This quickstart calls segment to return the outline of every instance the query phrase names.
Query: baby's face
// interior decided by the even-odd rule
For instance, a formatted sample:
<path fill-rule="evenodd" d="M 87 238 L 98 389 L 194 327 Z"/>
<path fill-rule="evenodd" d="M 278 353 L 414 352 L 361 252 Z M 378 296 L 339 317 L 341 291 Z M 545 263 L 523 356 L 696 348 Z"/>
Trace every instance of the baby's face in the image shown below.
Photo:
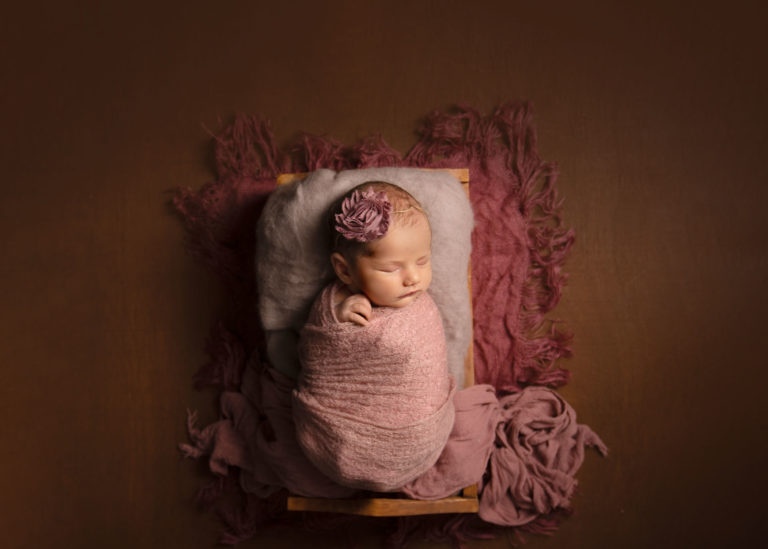
<path fill-rule="evenodd" d="M 355 286 L 354 290 L 363 292 L 375 305 L 399 308 L 407 306 L 429 287 L 432 278 L 431 263 L 431 230 L 425 217 L 419 215 L 415 224 L 391 227 L 388 233 L 381 239 L 370 244 L 368 248 L 369 253 L 360 256 L 352 272 L 353 281 Z"/>

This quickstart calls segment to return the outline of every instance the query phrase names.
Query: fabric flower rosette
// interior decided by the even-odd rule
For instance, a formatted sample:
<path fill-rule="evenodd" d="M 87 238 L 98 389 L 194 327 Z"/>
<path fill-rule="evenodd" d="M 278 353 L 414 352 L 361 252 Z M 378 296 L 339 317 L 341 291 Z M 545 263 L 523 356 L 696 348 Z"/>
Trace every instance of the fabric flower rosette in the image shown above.
<path fill-rule="evenodd" d="M 342 213 L 335 216 L 336 223 L 335 228 L 338 233 L 348 240 L 353 240 L 364 243 L 384 237 L 389 229 L 392 207 L 385 192 L 377 192 L 372 189 L 368 189 L 362 193 L 358 190 L 353 191 L 352 195 L 344 199 L 342 206 Z"/>

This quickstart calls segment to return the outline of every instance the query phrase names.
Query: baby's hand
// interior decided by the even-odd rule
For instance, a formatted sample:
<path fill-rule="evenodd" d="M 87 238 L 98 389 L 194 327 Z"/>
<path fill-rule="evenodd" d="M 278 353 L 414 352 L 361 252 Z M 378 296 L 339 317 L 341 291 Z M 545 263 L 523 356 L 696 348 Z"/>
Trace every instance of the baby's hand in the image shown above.
<path fill-rule="evenodd" d="M 372 306 L 366 295 L 357 293 L 348 297 L 336 306 L 336 314 L 339 322 L 352 322 L 361 326 L 367 326 L 372 313 Z"/>

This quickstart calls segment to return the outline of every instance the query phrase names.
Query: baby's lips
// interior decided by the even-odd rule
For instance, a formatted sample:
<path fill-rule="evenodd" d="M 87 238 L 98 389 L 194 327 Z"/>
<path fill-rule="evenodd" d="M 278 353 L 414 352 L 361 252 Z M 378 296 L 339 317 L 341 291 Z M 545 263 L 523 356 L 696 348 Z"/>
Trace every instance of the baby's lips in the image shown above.
<path fill-rule="evenodd" d="M 404 298 L 410 297 L 421 292 L 421 290 L 416 290 L 411 292 L 410 292 L 399 297 L 399 299 L 406 299 Z"/>

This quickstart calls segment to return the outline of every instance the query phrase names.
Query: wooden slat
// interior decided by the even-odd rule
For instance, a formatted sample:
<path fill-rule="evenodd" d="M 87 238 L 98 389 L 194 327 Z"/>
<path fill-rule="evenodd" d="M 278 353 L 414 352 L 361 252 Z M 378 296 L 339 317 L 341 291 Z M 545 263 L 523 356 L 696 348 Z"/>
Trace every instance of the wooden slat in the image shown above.
<path fill-rule="evenodd" d="M 469 183 L 469 170 L 464 168 L 458 169 L 447 169 L 418 168 L 424 171 L 438 171 L 450 173 L 463 184 Z M 277 184 L 280 185 L 292 182 L 306 178 L 309 172 L 298 172 L 296 173 L 289 173 L 279 174 L 277 178 Z"/>
<path fill-rule="evenodd" d="M 304 179 L 308 174 L 305 172 L 301 173 L 289 173 L 279 174 L 277 178 L 277 185 L 281 185 Z"/>
<path fill-rule="evenodd" d="M 479 506 L 479 499 L 455 496 L 433 501 L 406 499 L 382 498 L 360 498 L 338 499 L 310 498 L 290 496 L 287 501 L 287 510 L 292 511 L 305 511 L 338 513 L 380 517 L 393 516 L 410 516 L 432 514 L 457 513 L 477 513 Z"/>
<path fill-rule="evenodd" d="M 418 168 L 424 171 L 437 171 L 449 173 L 452 175 L 462 183 L 464 184 L 469 182 L 469 170 L 465 168 L 452 169 L 450 168 Z"/>
<path fill-rule="evenodd" d="M 471 337 L 465 358 L 464 369 L 464 388 L 474 385 L 475 374 L 474 367 L 474 338 Z M 474 335 L 474 319 L 472 303 L 472 278 L 471 259 L 468 263 L 467 280 L 470 310 L 470 320 L 472 323 L 472 332 Z M 460 179 L 468 199 L 471 201 L 469 181 L 469 169 L 464 169 L 460 170 L 450 170 L 462 172 L 454 176 Z M 463 180 L 459 176 L 464 178 Z"/>

